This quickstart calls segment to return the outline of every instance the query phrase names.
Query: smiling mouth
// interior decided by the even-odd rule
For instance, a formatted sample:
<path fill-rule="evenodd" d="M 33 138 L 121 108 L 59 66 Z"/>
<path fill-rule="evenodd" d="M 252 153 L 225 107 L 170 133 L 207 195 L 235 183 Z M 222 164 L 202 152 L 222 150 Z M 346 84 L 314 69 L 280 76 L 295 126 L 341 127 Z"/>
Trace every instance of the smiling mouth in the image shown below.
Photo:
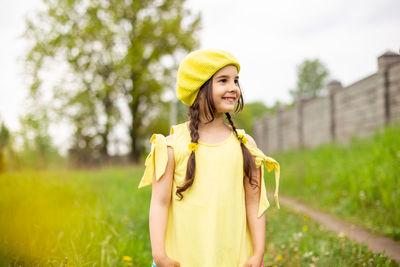
<path fill-rule="evenodd" d="M 236 98 L 234 97 L 222 97 L 222 99 L 223 99 L 230 102 L 234 102 Z"/>

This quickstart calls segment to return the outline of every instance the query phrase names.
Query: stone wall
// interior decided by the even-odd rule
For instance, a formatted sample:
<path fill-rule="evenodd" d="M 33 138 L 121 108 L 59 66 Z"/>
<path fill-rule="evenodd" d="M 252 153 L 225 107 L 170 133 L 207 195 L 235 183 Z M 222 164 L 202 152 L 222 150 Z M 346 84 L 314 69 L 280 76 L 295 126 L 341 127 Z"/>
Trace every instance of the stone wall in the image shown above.
<path fill-rule="evenodd" d="M 353 136 L 366 136 L 394 121 L 400 121 L 400 55 L 391 52 L 387 52 L 378 58 L 378 72 L 343 88 L 339 81 L 332 81 L 327 85 L 329 94 L 323 97 L 311 99 L 300 98 L 292 109 L 279 108 L 276 115 L 265 115 L 263 119 L 255 122 L 255 139 L 259 146 L 267 153 L 303 147 L 312 147 L 333 141 L 346 143 L 350 141 Z"/>
<path fill-rule="evenodd" d="M 398 64 L 389 69 L 389 106 L 390 110 L 389 114 L 390 120 L 394 121 L 396 120 L 400 120 L 400 64 Z"/>
<path fill-rule="evenodd" d="M 331 141 L 330 116 L 330 101 L 329 97 L 323 97 L 321 98 L 313 99 L 303 103 L 302 108 L 302 119 L 302 125 L 303 143 L 298 145 L 301 146 L 312 147 L 324 143 Z"/>

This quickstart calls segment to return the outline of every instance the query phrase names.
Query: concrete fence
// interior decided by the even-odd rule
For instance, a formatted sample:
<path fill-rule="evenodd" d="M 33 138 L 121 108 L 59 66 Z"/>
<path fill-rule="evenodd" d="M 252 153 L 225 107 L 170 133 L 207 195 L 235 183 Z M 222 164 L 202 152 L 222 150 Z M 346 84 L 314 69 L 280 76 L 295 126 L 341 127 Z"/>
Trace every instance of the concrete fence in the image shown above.
<path fill-rule="evenodd" d="M 288 109 L 280 107 L 276 115 L 266 114 L 262 120 L 256 121 L 254 127 L 255 131 L 254 135 L 258 146 L 268 153 L 303 147 L 314 147 L 320 144 L 336 141 L 346 143 L 354 136 L 368 136 L 377 129 L 385 127 L 389 123 L 400 120 L 400 55 L 391 52 L 387 52 L 378 58 L 378 71 L 375 73 L 344 88 L 339 81 L 330 81 L 327 86 L 328 92 L 327 96 L 311 99 L 300 97 L 296 102 L 294 108 Z"/>

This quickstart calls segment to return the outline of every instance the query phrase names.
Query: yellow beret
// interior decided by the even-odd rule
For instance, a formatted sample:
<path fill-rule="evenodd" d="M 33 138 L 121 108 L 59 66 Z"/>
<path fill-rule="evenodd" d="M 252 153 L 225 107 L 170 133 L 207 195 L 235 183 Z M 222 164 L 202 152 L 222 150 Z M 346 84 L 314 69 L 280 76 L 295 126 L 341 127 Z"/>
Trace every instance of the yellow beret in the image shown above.
<path fill-rule="evenodd" d="M 238 72 L 240 71 L 240 67 L 239 63 L 233 55 L 228 52 L 218 49 L 203 49 L 194 51 L 189 54 L 184 58 L 179 67 L 177 77 L 177 87 L 176 91 L 178 99 L 182 101 L 185 104 L 191 106 L 195 100 L 202 85 L 208 80 L 220 69 L 228 65 L 233 65 L 237 67 Z"/>

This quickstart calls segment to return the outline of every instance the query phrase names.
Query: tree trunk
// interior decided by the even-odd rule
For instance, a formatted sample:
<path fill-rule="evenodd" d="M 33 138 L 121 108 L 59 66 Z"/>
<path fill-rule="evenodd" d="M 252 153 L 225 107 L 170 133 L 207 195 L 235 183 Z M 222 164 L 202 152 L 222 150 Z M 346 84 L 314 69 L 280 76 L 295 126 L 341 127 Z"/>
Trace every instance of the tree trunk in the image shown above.
<path fill-rule="evenodd" d="M 141 152 L 141 148 L 139 144 L 138 143 L 138 128 L 139 126 L 136 119 L 134 117 L 132 120 L 132 126 L 130 129 L 130 133 L 129 133 L 131 140 L 131 147 L 130 158 L 133 163 L 139 163 L 140 156 Z M 136 124 L 135 122 L 136 120 Z"/>
<path fill-rule="evenodd" d="M 129 107 L 132 119 L 131 120 L 131 124 L 129 130 L 129 135 L 131 140 L 131 144 L 130 159 L 133 163 L 139 163 L 140 153 L 141 153 L 140 149 L 141 149 L 138 143 L 138 134 L 139 128 L 141 125 L 141 119 L 139 113 L 138 115 L 139 100 L 140 92 L 139 87 L 135 90 L 131 90 L 129 93 L 130 97 L 131 95 L 131 100 L 129 104 Z M 136 81 L 140 75 L 140 74 L 133 72 L 130 77 L 131 80 L 134 85 L 136 84 Z"/>

